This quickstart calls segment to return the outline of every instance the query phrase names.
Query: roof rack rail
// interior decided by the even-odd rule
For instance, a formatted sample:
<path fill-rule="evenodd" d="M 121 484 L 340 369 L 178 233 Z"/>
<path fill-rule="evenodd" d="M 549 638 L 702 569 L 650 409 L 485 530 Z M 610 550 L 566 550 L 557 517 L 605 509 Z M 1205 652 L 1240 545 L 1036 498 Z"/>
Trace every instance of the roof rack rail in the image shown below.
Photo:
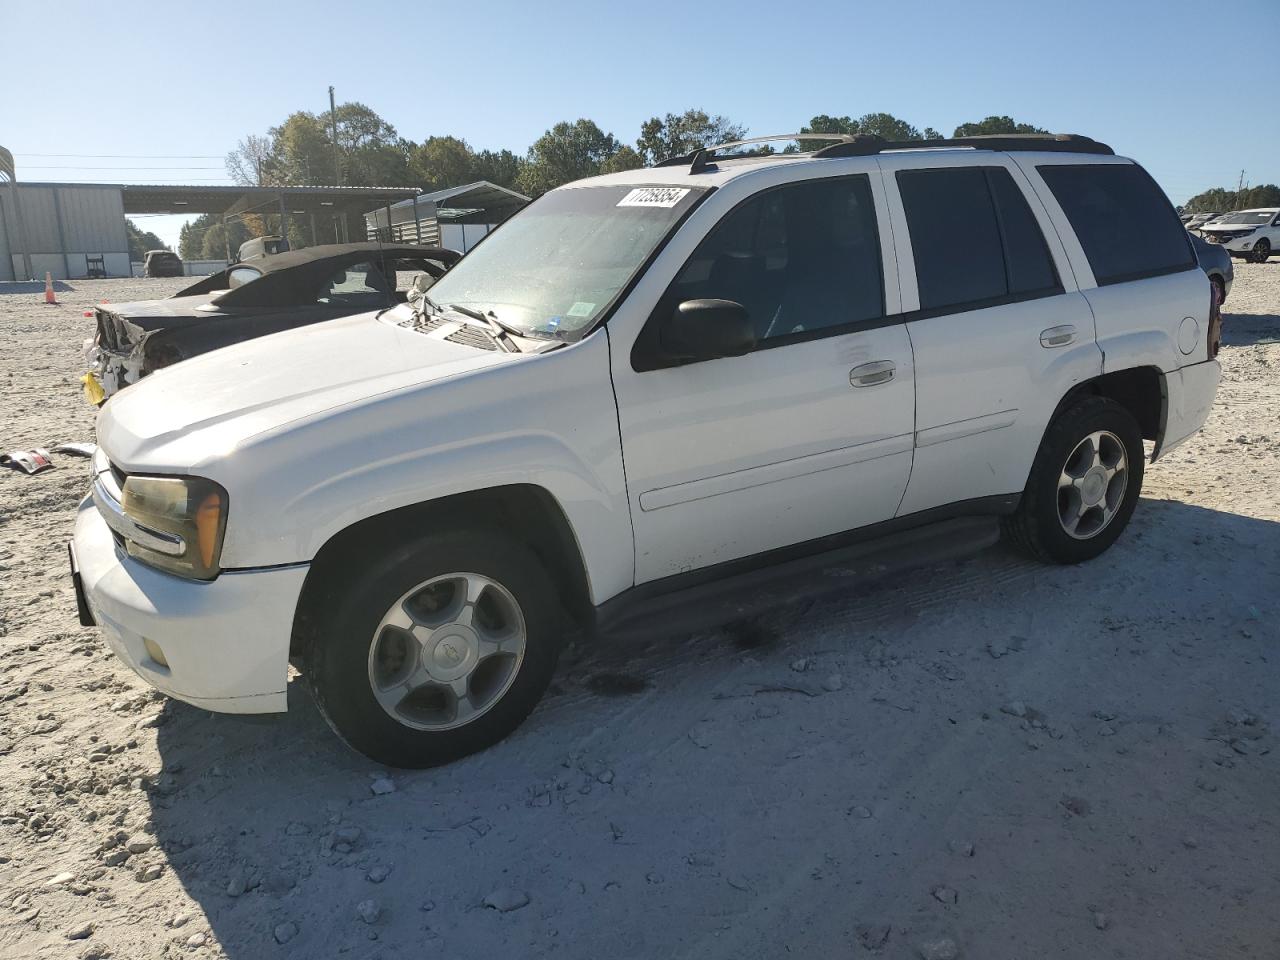
<path fill-rule="evenodd" d="M 792 133 L 766 136 L 726 142 L 662 160 L 653 166 L 660 167 L 689 165 L 691 174 L 699 173 L 713 165 L 716 153 L 725 149 L 775 141 L 835 141 L 831 144 L 805 155 L 814 158 L 830 158 L 875 155 L 886 151 L 931 149 L 957 147 L 998 151 L 1023 151 L 1068 152 L 1114 156 L 1114 150 L 1108 145 L 1079 134 L 1004 134 L 908 141 L 890 141 L 873 134 Z"/>
<path fill-rule="evenodd" d="M 689 153 L 666 158 L 653 165 L 657 167 L 691 165 L 690 173 L 699 173 L 712 163 L 716 152 L 726 149 L 776 141 L 812 140 L 835 141 L 834 146 L 852 142 L 858 139 L 857 135 L 830 133 L 801 134 L 793 133 L 772 135 L 730 141 L 694 150 Z"/>
<path fill-rule="evenodd" d="M 926 140 L 888 141 L 876 135 L 860 135 L 847 141 L 822 148 L 812 153 L 811 157 L 822 158 L 875 155 L 884 151 L 959 147 L 998 151 L 1029 151 L 1085 153 L 1103 155 L 1114 155 L 1114 150 L 1108 145 L 1078 134 L 999 134 Z"/>

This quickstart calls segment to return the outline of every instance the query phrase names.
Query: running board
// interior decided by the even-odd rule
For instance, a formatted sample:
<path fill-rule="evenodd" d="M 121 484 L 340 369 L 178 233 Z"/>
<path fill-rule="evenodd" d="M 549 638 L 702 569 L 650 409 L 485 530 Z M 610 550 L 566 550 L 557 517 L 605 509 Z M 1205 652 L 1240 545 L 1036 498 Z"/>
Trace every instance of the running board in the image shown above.
<path fill-rule="evenodd" d="M 595 633 L 598 637 L 619 638 L 641 633 L 685 633 L 769 612 L 800 599 L 863 588 L 898 573 L 968 556 L 997 542 L 1000 536 L 999 516 L 989 515 L 949 519 L 766 566 L 758 566 L 690 584 L 679 575 L 680 585 L 659 581 L 633 588 L 597 608 Z"/>

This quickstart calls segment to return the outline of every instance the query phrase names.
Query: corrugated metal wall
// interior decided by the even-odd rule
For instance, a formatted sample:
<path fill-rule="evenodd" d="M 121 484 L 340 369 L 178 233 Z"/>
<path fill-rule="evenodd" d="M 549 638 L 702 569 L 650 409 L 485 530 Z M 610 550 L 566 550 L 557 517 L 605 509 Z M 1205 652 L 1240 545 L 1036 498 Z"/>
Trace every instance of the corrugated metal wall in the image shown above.
<path fill-rule="evenodd" d="M 25 267 L 21 254 L 21 237 L 30 256 L 32 272 L 36 279 L 42 279 L 46 271 L 58 280 L 88 277 L 90 257 L 100 257 L 107 276 L 129 277 L 130 269 L 122 194 L 117 186 L 42 185 L 18 183 L 22 230 L 21 235 L 5 188 L 3 205 L 3 233 L 8 239 L 7 262 L 12 266 L 6 279 L 23 278 Z"/>
<path fill-rule="evenodd" d="M 10 251 L 6 226 L 5 211 L 5 205 L 8 201 L 8 190 L 7 185 L 0 185 L 0 281 L 9 281 L 15 279 L 13 264 L 10 257 Z"/>

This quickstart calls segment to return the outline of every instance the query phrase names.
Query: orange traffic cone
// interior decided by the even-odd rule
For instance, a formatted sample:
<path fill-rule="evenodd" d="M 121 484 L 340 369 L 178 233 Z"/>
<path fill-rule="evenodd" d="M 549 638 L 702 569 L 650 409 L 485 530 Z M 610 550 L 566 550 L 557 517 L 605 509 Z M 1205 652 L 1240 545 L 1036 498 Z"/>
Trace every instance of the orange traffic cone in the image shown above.
<path fill-rule="evenodd" d="M 45 292 L 44 296 L 46 304 L 58 305 L 53 286 L 51 272 L 46 271 Z"/>

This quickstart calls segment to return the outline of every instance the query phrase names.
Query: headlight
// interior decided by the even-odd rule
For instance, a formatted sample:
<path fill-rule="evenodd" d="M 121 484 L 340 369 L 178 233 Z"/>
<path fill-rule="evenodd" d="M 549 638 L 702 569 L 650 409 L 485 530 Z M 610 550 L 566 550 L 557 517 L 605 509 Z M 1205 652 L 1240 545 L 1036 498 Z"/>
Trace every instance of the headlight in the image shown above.
<path fill-rule="evenodd" d="M 129 476 L 124 483 L 121 504 L 124 514 L 141 528 L 136 537 L 126 537 L 126 548 L 129 555 L 168 572 L 194 579 L 213 579 L 219 572 L 219 559 L 226 522 L 228 501 L 226 491 L 216 482 L 196 477 L 172 477 Z"/>

